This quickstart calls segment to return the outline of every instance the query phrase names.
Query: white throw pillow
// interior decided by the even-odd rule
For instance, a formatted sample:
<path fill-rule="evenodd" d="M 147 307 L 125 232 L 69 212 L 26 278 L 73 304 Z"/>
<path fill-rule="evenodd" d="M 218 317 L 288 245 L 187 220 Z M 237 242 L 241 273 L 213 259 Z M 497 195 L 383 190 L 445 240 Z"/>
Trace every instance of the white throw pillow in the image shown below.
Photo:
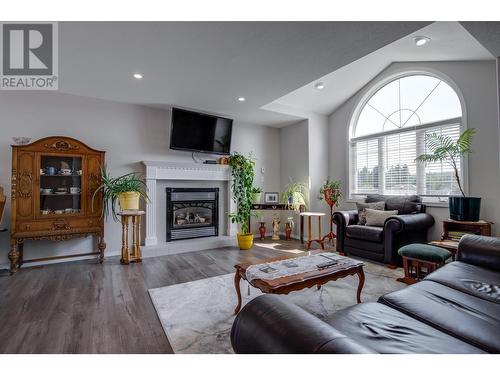
<path fill-rule="evenodd" d="M 380 227 L 384 225 L 385 220 L 390 217 L 398 214 L 398 210 L 384 211 L 367 208 L 365 209 L 366 213 L 366 225 L 371 226 L 376 226 Z"/>

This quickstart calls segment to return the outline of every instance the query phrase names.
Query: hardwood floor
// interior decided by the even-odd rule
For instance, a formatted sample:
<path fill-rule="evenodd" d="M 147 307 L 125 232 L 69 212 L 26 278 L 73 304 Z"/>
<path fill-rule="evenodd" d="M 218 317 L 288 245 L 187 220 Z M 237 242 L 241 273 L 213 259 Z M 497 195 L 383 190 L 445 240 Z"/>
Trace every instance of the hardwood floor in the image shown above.
<path fill-rule="evenodd" d="M 122 266 L 117 257 L 107 258 L 102 266 L 93 261 L 69 262 L 35 268 L 22 269 L 14 276 L 9 276 L 4 272 L 0 278 L 0 353 L 173 353 L 149 297 L 148 289 L 181 283 L 234 272 L 234 264 L 247 260 L 261 259 L 279 255 L 302 248 L 298 242 L 282 242 L 277 246 L 268 241 L 257 241 L 253 249 L 246 251 L 230 248 L 216 249 L 144 259 L 142 263 Z"/>

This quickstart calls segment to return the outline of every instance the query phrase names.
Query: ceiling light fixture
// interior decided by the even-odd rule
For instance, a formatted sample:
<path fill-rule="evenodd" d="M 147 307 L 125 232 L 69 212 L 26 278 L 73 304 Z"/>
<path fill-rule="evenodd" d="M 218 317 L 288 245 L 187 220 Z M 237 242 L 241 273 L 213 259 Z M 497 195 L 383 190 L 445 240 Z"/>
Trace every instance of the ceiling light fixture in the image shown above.
<path fill-rule="evenodd" d="M 143 75 L 139 73 L 134 73 L 133 76 L 135 79 L 142 79 L 143 77 Z"/>
<path fill-rule="evenodd" d="M 238 97 L 238 101 L 243 102 L 246 100 L 245 97 Z"/>
<path fill-rule="evenodd" d="M 426 44 L 430 41 L 430 38 L 423 36 L 417 36 L 413 38 L 413 40 L 416 46 L 418 47 L 422 46 Z"/>
<path fill-rule="evenodd" d="M 323 82 L 317 82 L 314 87 L 319 90 L 323 89 L 325 86 Z"/>

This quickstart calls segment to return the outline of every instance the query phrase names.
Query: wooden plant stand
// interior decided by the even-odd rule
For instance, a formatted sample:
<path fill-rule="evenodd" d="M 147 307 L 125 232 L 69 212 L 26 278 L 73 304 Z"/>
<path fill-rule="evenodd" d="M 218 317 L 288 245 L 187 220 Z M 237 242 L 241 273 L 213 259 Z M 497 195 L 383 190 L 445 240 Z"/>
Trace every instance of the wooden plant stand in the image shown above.
<path fill-rule="evenodd" d="M 145 213 L 144 211 L 135 211 L 122 211 L 118 214 L 121 218 L 122 230 L 122 243 L 120 264 L 128 264 L 132 262 L 142 262 L 140 244 L 141 218 Z M 132 246 L 130 251 L 129 247 L 129 224 L 131 224 L 132 238 Z"/>
<path fill-rule="evenodd" d="M 333 190 L 329 189 L 328 189 L 324 191 L 324 198 L 330 209 L 330 215 L 329 219 L 330 225 L 330 231 L 323 237 L 323 241 L 327 240 L 331 243 L 333 244 L 335 237 L 336 239 L 336 235 L 333 231 L 333 209 L 337 204 L 337 202 L 330 198 L 332 193 L 334 192 Z"/>

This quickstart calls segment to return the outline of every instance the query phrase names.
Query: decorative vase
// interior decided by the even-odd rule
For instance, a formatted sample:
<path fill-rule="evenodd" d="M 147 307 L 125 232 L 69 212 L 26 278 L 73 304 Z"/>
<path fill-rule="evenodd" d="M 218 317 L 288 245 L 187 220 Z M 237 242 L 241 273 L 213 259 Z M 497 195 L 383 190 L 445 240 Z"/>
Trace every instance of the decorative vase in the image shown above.
<path fill-rule="evenodd" d="M 118 197 L 121 210 L 139 210 L 139 202 L 140 194 L 137 192 L 130 191 L 132 192 L 126 192 L 120 193 Z"/>
<path fill-rule="evenodd" d="M 253 196 L 252 202 L 255 204 L 259 204 L 261 201 L 262 193 L 254 193 Z"/>
<path fill-rule="evenodd" d="M 285 225 L 285 239 L 287 240 L 291 240 L 292 227 L 290 223 L 288 221 Z"/>
<path fill-rule="evenodd" d="M 265 222 L 260 222 L 259 232 L 260 236 L 260 240 L 264 240 L 265 238 L 266 230 L 265 226 Z"/>
<path fill-rule="evenodd" d="M 451 220 L 464 221 L 479 221 L 480 217 L 481 198 L 475 197 L 470 197 L 454 196 L 449 198 L 449 211 Z"/>
<path fill-rule="evenodd" d="M 240 250 L 247 250 L 253 247 L 253 241 L 254 237 L 252 233 L 248 233 L 250 234 L 238 234 L 237 237 L 238 243 Z"/>

